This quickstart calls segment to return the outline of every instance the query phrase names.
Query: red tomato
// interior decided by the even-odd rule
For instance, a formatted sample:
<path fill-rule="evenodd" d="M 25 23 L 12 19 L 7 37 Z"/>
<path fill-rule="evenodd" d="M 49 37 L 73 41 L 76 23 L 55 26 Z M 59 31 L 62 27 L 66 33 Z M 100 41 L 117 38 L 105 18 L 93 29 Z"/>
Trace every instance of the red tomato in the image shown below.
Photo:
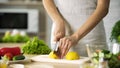
<path fill-rule="evenodd" d="M 6 58 L 10 60 L 12 60 L 13 56 L 13 54 L 11 53 L 6 53 L 4 56 L 4 58 Z"/>

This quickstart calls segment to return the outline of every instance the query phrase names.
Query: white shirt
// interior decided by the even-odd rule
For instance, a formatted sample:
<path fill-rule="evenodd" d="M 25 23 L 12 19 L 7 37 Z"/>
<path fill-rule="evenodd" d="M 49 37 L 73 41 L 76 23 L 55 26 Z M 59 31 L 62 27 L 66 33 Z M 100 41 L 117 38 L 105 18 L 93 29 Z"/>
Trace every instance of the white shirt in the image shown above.
<path fill-rule="evenodd" d="M 63 16 L 67 23 L 66 24 L 67 31 L 66 34 L 69 35 L 79 29 L 82 25 L 94 11 L 96 8 L 97 4 L 97 0 L 54 0 L 57 7 L 61 15 Z M 105 31 L 103 23 L 103 21 L 101 21 L 94 29 L 83 38 L 82 38 L 76 46 L 71 49 L 77 51 L 80 55 L 87 56 L 86 47 L 85 45 L 88 43 L 104 42 L 106 42 Z M 53 37 L 54 39 L 53 32 L 55 30 L 54 27 L 55 26 L 53 22 L 53 25 L 51 35 L 51 46 L 52 48 Z"/>

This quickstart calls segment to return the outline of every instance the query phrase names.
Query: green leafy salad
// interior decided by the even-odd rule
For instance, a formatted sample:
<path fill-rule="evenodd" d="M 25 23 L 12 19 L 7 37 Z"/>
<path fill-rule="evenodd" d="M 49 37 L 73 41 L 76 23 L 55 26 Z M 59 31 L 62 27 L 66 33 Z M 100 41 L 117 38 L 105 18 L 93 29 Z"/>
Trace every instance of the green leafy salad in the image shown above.
<path fill-rule="evenodd" d="M 103 57 L 103 59 L 108 61 L 109 68 L 120 68 L 120 52 L 116 54 L 111 53 L 109 50 L 98 50 L 100 51 L 96 51 L 93 56 L 92 59 L 93 62 L 95 63 L 99 63 L 99 58 L 102 57 Z"/>
<path fill-rule="evenodd" d="M 46 43 L 42 40 L 39 40 L 38 37 L 34 37 L 34 38 L 23 45 L 22 48 L 23 53 L 28 54 L 49 54 L 51 51 L 51 49 L 49 48 L 47 44 L 44 44 Z"/>

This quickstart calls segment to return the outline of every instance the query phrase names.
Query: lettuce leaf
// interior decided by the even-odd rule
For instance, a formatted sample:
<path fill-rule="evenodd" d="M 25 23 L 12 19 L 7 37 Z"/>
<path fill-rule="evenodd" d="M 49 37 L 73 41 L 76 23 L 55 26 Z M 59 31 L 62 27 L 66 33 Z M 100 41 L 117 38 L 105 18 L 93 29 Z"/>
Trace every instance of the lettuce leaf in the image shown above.
<path fill-rule="evenodd" d="M 48 54 L 52 51 L 51 50 L 48 46 L 43 40 L 39 40 L 38 37 L 34 37 L 33 40 L 31 40 L 26 43 L 22 46 L 22 49 L 23 53 L 28 54 Z"/>

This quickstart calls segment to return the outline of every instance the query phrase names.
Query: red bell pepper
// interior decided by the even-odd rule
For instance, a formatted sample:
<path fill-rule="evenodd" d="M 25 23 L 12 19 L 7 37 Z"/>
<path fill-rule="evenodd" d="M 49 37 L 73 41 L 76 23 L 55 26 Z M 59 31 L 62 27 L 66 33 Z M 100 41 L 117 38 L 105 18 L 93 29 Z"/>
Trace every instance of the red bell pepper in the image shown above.
<path fill-rule="evenodd" d="M 5 48 L 0 48 L 0 56 L 3 56 L 7 53 L 12 53 L 14 55 L 12 56 L 20 55 L 21 54 L 21 50 L 20 47 L 3 47 Z"/>

